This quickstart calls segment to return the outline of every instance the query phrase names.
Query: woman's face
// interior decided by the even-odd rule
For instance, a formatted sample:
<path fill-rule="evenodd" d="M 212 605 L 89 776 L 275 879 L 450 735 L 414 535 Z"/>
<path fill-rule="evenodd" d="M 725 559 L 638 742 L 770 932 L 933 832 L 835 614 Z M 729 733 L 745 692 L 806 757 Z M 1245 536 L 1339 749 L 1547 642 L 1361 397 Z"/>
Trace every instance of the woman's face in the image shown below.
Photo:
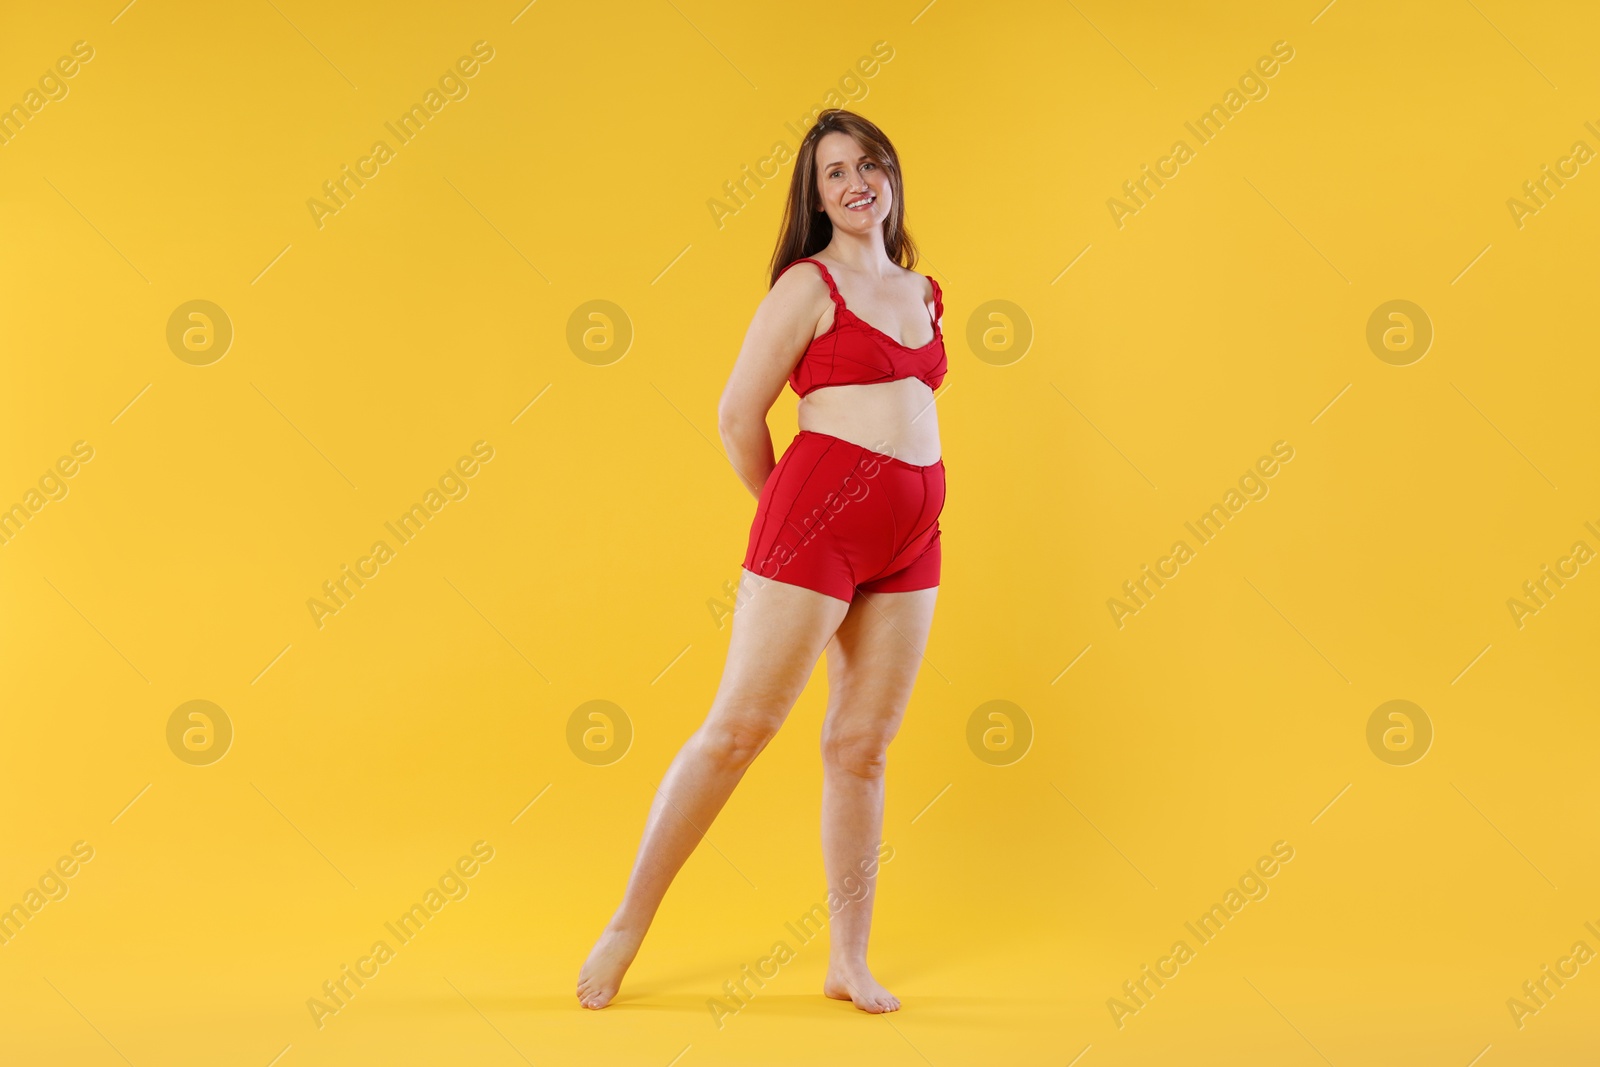
<path fill-rule="evenodd" d="M 892 207 L 892 190 L 888 174 L 883 167 L 866 156 L 862 147 L 851 135 L 832 130 L 820 139 L 817 146 L 818 186 L 823 208 L 835 227 L 855 232 L 866 232 L 881 225 Z"/>

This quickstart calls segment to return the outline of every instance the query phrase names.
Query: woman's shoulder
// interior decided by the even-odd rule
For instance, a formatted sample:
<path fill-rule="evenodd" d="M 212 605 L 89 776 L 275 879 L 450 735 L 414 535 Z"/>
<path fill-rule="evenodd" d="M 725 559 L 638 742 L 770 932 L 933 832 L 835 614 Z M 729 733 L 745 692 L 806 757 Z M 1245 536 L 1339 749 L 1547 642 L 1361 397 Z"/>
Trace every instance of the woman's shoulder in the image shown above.
<path fill-rule="evenodd" d="M 780 287 L 788 294 L 813 294 L 818 292 L 826 294 L 831 286 L 832 276 L 826 265 L 815 257 L 803 257 L 793 261 L 781 270 L 770 291 L 777 293 Z"/>

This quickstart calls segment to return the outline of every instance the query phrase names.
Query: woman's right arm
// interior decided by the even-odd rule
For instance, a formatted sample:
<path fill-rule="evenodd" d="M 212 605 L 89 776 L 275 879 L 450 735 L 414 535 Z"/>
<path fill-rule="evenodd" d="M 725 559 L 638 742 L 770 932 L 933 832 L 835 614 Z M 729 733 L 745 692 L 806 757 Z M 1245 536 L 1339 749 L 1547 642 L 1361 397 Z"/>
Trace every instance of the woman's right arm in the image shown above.
<path fill-rule="evenodd" d="M 757 307 L 718 405 L 718 429 L 731 464 L 752 494 L 757 497 L 776 463 L 766 415 L 780 395 L 788 377 L 810 343 L 829 295 L 819 271 L 801 268 L 784 272 Z"/>

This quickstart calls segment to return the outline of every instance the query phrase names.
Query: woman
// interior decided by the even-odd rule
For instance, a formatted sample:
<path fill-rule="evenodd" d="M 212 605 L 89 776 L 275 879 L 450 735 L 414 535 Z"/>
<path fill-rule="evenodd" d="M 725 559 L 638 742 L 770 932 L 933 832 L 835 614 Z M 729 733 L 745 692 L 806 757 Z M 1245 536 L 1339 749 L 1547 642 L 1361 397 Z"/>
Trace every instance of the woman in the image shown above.
<path fill-rule="evenodd" d="M 822 112 L 798 152 L 769 292 L 756 310 L 719 405 L 719 428 L 731 462 L 759 502 L 747 546 L 725 671 L 708 717 L 679 751 L 657 791 L 623 900 L 582 967 L 576 993 L 583 1007 L 602 1008 L 612 1000 L 673 877 L 693 850 L 751 763 L 779 729 L 826 648 L 829 696 L 821 743 L 824 766 L 822 841 L 830 894 L 851 899 L 833 919 L 825 994 L 873 1013 L 897 1010 L 901 1003 L 871 975 L 866 957 L 882 825 L 885 758 L 910 696 L 931 626 L 940 571 L 940 516 L 946 492 L 933 394 L 946 372 L 938 283 L 901 265 L 917 259 L 904 225 L 903 183 L 897 153 L 878 127 L 855 113 L 833 108 Z M 776 465 L 765 417 L 787 380 L 799 396 L 798 434 Z"/>

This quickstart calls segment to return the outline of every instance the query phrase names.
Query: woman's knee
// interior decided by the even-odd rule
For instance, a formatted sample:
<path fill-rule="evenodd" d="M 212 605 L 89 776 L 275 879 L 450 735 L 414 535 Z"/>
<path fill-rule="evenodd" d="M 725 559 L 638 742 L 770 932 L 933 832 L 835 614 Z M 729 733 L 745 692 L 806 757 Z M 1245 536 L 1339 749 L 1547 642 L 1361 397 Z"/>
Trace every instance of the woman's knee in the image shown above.
<path fill-rule="evenodd" d="M 701 750 L 718 766 L 728 769 L 744 769 L 755 759 L 771 740 L 781 725 L 783 716 L 767 711 L 740 713 L 727 713 L 714 716 L 701 727 L 699 741 Z"/>
<path fill-rule="evenodd" d="M 886 769 L 887 749 L 893 735 L 888 730 L 870 729 L 824 731 L 822 741 L 822 753 L 825 766 L 832 771 L 864 778 L 880 778 Z"/>

